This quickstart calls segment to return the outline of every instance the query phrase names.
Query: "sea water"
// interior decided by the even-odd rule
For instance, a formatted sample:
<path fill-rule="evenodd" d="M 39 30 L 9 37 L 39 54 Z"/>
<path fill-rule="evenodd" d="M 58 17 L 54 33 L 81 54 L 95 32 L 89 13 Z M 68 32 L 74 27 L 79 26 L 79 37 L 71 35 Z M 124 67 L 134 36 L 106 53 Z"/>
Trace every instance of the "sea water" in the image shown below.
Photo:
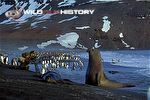
<path fill-rule="evenodd" d="M 107 77 L 111 80 L 112 80 L 124 83 L 134 84 L 137 87 L 129 88 L 127 90 L 146 93 L 148 88 L 150 85 L 150 65 L 149 58 L 150 58 L 149 54 L 150 50 L 125 50 L 123 51 L 101 51 L 101 55 L 103 59 L 104 71 Z M 77 52 L 80 56 L 83 62 L 84 62 L 84 66 L 82 70 L 81 69 L 71 70 L 71 67 L 70 69 L 66 69 L 60 68 L 55 70 L 60 74 L 61 74 L 62 78 L 67 79 L 68 79 L 75 82 L 84 84 L 85 82 L 85 78 L 86 72 L 88 65 L 88 58 L 89 60 L 88 53 L 84 51 L 82 52 Z M 112 71 L 117 72 L 113 74 L 108 72 Z M 34 68 L 33 66 L 31 69 Z M 113 58 L 113 62 L 112 60 Z"/>
<path fill-rule="evenodd" d="M 100 52 L 103 59 L 104 71 L 107 77 L 112 80 L 124 83 L 128 83 L 136 85 L 137 86 L 129 89 L 128 87 L 128 90 L 134 91 L 138 92 L 137 91 L 146 93 L 150 85 L 150 60 L 149 62 L 150 56 L 150 50 L 124 50 L 120 51 L 102 51 Z M 62 78 L 67 79 L 68 79 L 75 82 L 84 84 L 85 83 L 85 79 L 86 71 L 88 64 L 88 53 L 85 51 L 80 51 L 74 50 L 72 51 L 78 53 L 78 56 L 79 54 L 81 58 L 84 63 L 84 66 L 81 71 L 81 69 L 71 70 L 71 68 L 69 69 L 67 69 L 59 68 L 55 70 L 60 74 L 61 74 Z M 1 49 L 7 53 L 10 59 L 9 62 L 12 58 L 20 56 L 22 52 L 33 50 L 37 50 L 35 49 L 28 48 L 28 49 L 24 51 L 20 51 L 19 49 L 15 50 L 11 50 L 9 49 L 5 50 Z M 35 71 L 35 69 L 34 65 L 30 65 L 30 69 L 31 71 Z M 148 90 L 148 98 L 150 98 L 149 94 L 150 90 Z M 117 72 L 113 74 L 112 74 L 111 71 Z M 39 64 L 40 69 L 41 71 L 41 64 Z M 67 49 L 62 49 L 65 51 L 67 51 Z M 38 52 L 39 50 L 37 48 Z M 59 50 L 58 48 L 57 50 Z M 61 48 L 60 50 L 62 50 Z"/>

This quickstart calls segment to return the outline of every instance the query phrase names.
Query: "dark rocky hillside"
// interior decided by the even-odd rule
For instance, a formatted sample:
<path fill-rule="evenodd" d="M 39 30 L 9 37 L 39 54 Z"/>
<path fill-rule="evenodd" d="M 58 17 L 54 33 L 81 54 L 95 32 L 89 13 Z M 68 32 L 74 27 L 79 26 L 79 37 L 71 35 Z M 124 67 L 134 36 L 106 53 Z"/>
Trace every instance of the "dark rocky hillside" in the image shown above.
<path fill-rule="evenodd" d="M 31 44 L 35 45 L 51 40 L 55 40 L 59 36 L 71 32 L 76 32 L 79 36 L 76 46 L 77 49 L 79 44 L 82 45 L 80 48 L 85 47 L 89 48 L 94 46 L 97 48 L 108 50 L 112 49 L 116 50 L 117 49 L 150 49 L 150 35 L 149 37 L 150 31 L 150 2 L 145 1 L 141 2 L 126 0 L 114 2 L 104 2 L 106 3 L 84 0 L 78 0 L 73 4 L 68 6 L 58 7 L 58 4 L 64 0 L 51 0 L 53 1 L 48 0 L 45 2 L 41 0 L 33 1 L 38 2 L 40 6 L 35 9 L 41 9 L 46 10 L 50 9 L 54 10 L 67 9 L 95 9 L 94 14 L 92 15 L 63 15 L 57 14 L 50 16 L 47 18 L 41 16 L 31 16 L 18 22 L 6 21 L 10 20 L 5 17 L 4 11 L 0 16 L 0 36 L 1 46 L 3 42 L 11 43 L 15 43 L 17 41 L 21 41 L 18 43 L 25 43 L 26 45 Z M 14 0 L 2 0 L 0 8 L 5 5 L 12 6 L 7 10 L 14 9 Z M 109 28 L 107 32 L 102 31 L 104 23 L 103 21 L 110 22 L 109 26 Z M 30 4 L 32 0 L 28 1 L 29 0 L 19 0 L 19 3 L 23 1 L 27 4 L 24 9 L 29 9 Z M 69 19 L 72 18 L 71 20 L 60 22 L 65 19 Z M 78 29 L 84 26 L 88 26 L 88 28 Z M 23 42 L 24 40 L 29 42 Z M 59 45 L 58 43 L 54 45 Z M 106 19 L 102 18 L 106 17 Z"/>

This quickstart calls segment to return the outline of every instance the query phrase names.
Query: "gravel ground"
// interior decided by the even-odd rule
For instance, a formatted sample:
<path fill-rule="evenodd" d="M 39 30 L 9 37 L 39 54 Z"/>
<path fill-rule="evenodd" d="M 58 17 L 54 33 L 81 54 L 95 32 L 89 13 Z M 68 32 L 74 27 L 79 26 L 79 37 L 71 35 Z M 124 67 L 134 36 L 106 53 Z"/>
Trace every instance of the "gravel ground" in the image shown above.
<path fill-rule="evenodd" d="M 8 68 L 12 66 L 0 65 L 0 100 L 60 100 L 58 99 L 65 100 L 71 100 L 69 99 L 76 100 L 146 100 L 146 94 L 137 93 L 128 91 L 123 89 L 117 89 L 113 90 L 107 89 L 103 89 L 95 86 L 91 86 L 83 84 L 78 84 L 73 82 L 70 84 L 64 84 L 60 83 L 56 84 L 47 83 L 44 81 L 37 77 L 35 77 L 35 73 L 33 72 L 21 70 L 14 69 L 10 69 Z"/>

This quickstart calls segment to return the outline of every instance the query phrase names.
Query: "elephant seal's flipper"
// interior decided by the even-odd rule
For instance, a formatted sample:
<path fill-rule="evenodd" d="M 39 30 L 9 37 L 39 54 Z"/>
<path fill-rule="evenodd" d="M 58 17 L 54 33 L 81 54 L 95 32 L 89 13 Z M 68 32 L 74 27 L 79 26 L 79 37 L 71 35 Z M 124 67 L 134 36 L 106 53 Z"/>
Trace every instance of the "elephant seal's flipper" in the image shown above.
<path fill-rule="evenodd" d="M 98 83 L 99 81 L 98 86 L 106 88 L 121 88 L 130 87 L 134 87 L 134 85 L 133 85 L 122 83 L 117 82 L 109 80 L 107 78 L 104 80 L 99 80 L 98 78 Z"/>
<path fill-rule="evenodd" d="M 106 88 L 119 88 L 130 87 L 134 87 L 134 85 L 131 85 L 117 82 L 113 81 L 112 81 L 108 79 L 107 78 L 103 70 L 103 68 L 102 59 L 98 50 L 94 49 L 90 49 L 88 50 L 89 54 L 89 61 L 88 68 L 86 74 L 86 82 L 85 80 L 86 84 L 93 85 L 95 85 Z"/>

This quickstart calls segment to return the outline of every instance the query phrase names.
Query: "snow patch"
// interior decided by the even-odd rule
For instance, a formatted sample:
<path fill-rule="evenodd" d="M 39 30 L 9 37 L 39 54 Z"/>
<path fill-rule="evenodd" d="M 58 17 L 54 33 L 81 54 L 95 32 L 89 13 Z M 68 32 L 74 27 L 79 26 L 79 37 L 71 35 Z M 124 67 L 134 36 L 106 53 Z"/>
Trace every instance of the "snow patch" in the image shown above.
<path fill-rule="evenodd" d="M 17 5 L 18 1 L 19 0 L 14 0 Z"/>
<path fill-rule="evenodd" d="M 127 48 L 131 46 L 129 45 L 123 40 L 121 40 L 122 42 L 125 46 L 126 48 L 127 46 Z"/>
<path fill-rule="evenodd" d="M 44 29 L 47 29 L 47 27 L 43 26 Z"/>
<path fill-rule="evenodd" d="M 9 19 L 7 20 L 5 20 L 0 23 L 1 24 L 10 24 L 12 23 L 8 23 L 13 20 Z"/>
<path fill-rule="evenodd" d="M 130 49 L 134 50 L 136 48 L 134 47 L 130 47 Z"/>
<path fill-rule="evenodd" d="M 126 43 L 123 39 L 124 36 L 123 33 L 120 33 L 119 36 L 121 38 L 121 42 L 124 44 L 126 48 L 129 48 L 129 46 L 131 50 L 132 49 L 136 49 L 133 47 L 130 47 L 131 46 L 130 45 Z"/>
<path fill-rule="evenodd" d="M 92 3 L 96 0 L 89 0 L 89 1 L 81 3 L 78 5 L 83 5 L 91 3 Z"/>
<path fill-rule="evenodd" d="M 108 19 L 108 16 L 105 16 L 101 19 L 106 20 Z"/>
<path fill-rule="evenodd" d="M 65 0 L 62 2 L 58 3 L 58 7 L 61 7 L 75 5 L 73 4 L 77 1 L 73 0 Z"/>
<path fill-rule="evenodd" d="M 40 23 L 44 21 L 40 21 L 38 22 L 34 22 L 30 24 L 32 25 L 29 25 L 33 28 L 36 28 L 38 26 L 36 25 Z"/>
<path fill-rule="evenodd" d="M 44 14 L 46 15 L 42 15 L 42 16 L 35 19 L 39 20 L 43 20 L 50 19 L 51 16 L 55 14 Z"/>
<path fill-rule="evenodd" d="M 104 16 L 103 19 L 103 28 L 101 30 L 106 33 L 107 32 L 110 30 L 110 26 L 111 22 L 108 20 L 108 16 Z"/>
<path fill-rule="evenodd" d="M 122 38 L 124 37 L 122 32 L 121 34 L 120 32 L 119 37 Z"/>
<path fill-rule="evenodd" d="M 121 4 L 125 2 L 119 2 Z"/>
<path fill-rule="evenodd" d="M 40 6 L 42 4 L 37 4 L 39 3 L 35 2 L 35 0 L 29 0 L 29 3 L 30 5 L 28 9 L 30 10 L 34 10 Z"/>
<path fill-rule="evenodd" d="M 78 48 L 87 50 L 88 48 L 84 46 L 83 45 L 78 43 L 77 46 Z"/>
<path fill-rule="evenodd" d="M 75 48 L 76 45 L 78 40 L 79 36 L 77 33 L 73 32 L 69 33 L 64 34 L 66 35 L 62 35 L 59 37 L 57 39 L 62 46 L 69 48 Z"/>
<path fill-rule="evenodd" d="M 99 1 L 102 2 L 110 2 L 117 1 L 121 1 L 119 0 L 95 0 L 99 2 Z"/>
<path fill-rule="evenodd" d="M 57 37 L 57 40 L 51 40 L 46 42 L 40 43 L 42 44 L 37 44 L 37 47 L 41 49 L 43 49 L 47 46 L 51 44 L 57 43 L 67 48 L 72 48 L 70 49 L 74 48 L 76 48 L 74 47 L 78 44 L 77 43 L 79 36 L 78 34 L 74 32 L 69 32 L 71 33 L 67 33 L 63 35 L 59 35 L 61 36 Z"/>
<path fill-rule="evenodd" d="M 40 9 L 43 9 L 50 4 L 45 4 L 44 2 L 45 5 Z"/>
<path fill-rule="evenodd" d="M 17 26 L 19 27 L 17 27 L 13 29 L 19 29 L 21 27 Z"/>
<path fill-rule="evenodd" d="M 24 47 L 19 47 L 18 50 L 23 51 L 29 47 L 27 46 L 22 46 Z"/>
<path fill-rule="evenodd" d="M 98 47 L 102 46 L 97 43 L 100 41 L 96 40 L 95 41 L 94 47 L 96 48 L 100 48 Z"/>
<path fill-rule="evenodd" d="M 70 21 L 74 19 L 78 18 L 78 16 L 74 16 L 68 19 L 65 19 L 58 22 L 58 23 L 62 23 L 68 21 Z"/>
<path fill-rule="evenodd" d="M 54 40 L 49 40 L 49 41 L 41 43 L 42 44 L 37 44 L 37 46 L 39 49 L 43 49 L 49 45 L 54 43 L 58 43 L 58 41 Z"/>
<path fill-rule="evenodd" d="M 14 5 L 4 5 L 0 6 L 0 15 L 4 13 L 12 7 Z"/>
<path fill-rule="evenodd" d="M 122 22 L 121 20 L 121 24 L 124 24 L 123 20 Z"/>
<path fill-rule="evenodd" d="M 18 24 L 15 26 L 18 26 L 23 23 L 27 22 L 27 20 L 19 20 L 21 19 L 14 20 L 9 18 L 8 20 L 5 20 L 0 23 L 1 24 L 16 24 L 14 23 Z"/>
<path fill-rule="evenodd" d="M 147 17 L 137 17 L 137 19 L 145 19 Z"/>
<path fill-rule="evenodd" d="M 90 26 L 84 26 L 82 27 L 77 27 L 75 28 L 81 30 L 90 28 Z"/>
<path fill-rule="evenodd" d="M 44 4 L 48 1 L 46 0 L 44 0 L 43 3 Z"/>

